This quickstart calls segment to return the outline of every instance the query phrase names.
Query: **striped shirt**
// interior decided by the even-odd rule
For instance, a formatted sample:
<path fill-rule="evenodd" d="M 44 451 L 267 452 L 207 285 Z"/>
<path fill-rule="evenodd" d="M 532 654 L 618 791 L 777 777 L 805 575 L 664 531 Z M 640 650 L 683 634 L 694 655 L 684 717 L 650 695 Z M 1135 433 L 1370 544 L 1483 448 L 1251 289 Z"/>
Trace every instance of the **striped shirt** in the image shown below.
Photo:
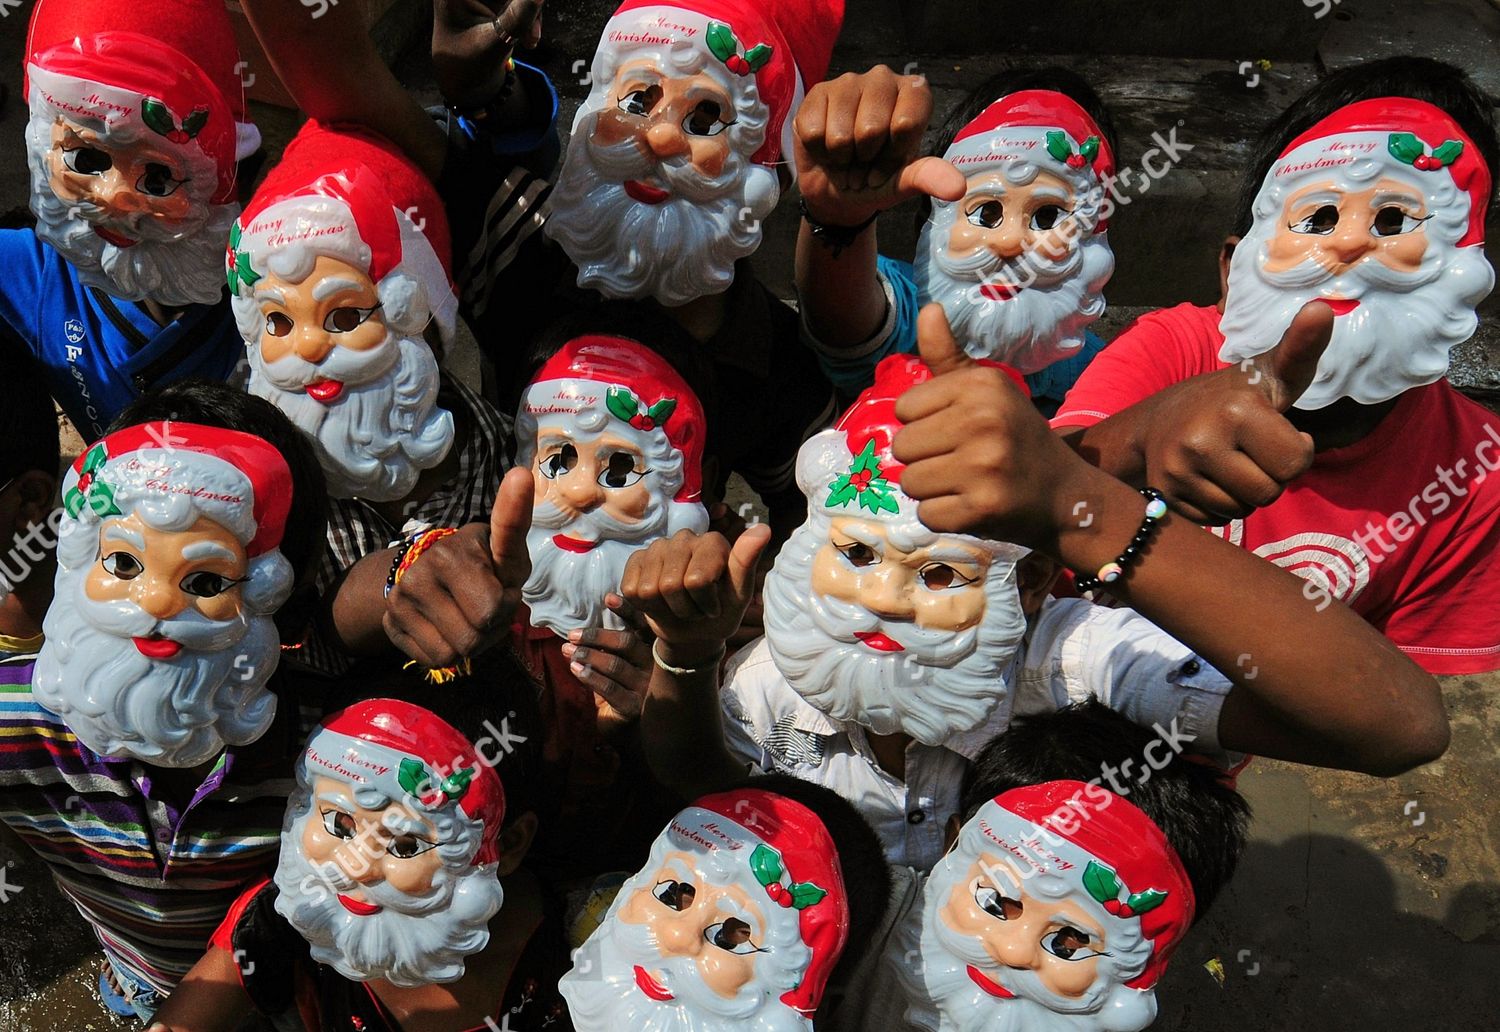
<path fill-rule="evenodd" d="M 465 385 L 443 373 L 437 404 L 452 412 L 464 435 L 456 475 L 436 488 L 401 524 L 394 523 L 371 504 L 359 499 L 330 499 L 326 543 L 314 581 L 320 594 L 329 590 L 348 568 L 364 556 L 391 547 L 407 536 L 434 527 L 457 527 L 475 521 L 487 522 L 503 475 L 510 463 L 513 421 Z M 330 676 L 346 673 L 353 659 L 315 624 L 299 650 L 286 654 L 290 667 Z"/>
<path fill-rule="evenodd" d="M 122 971 L 166 995 L 205 952 L 215 930 L 241 891 L 274 869 L 286 801 L 296 785 L 291 771 L 299 747 L 289 720 L 278 719 L 259 743 L 225 751 L 185 805 L 153 780 L 154 769 L 131 759 L 105 759 L 80 743 L 64 722 L 33 699 L 31 684 L 36 656 L 0 659 L 0 818 L 49 866 L 59 888 L 93 928 L 110 961 Z"/>

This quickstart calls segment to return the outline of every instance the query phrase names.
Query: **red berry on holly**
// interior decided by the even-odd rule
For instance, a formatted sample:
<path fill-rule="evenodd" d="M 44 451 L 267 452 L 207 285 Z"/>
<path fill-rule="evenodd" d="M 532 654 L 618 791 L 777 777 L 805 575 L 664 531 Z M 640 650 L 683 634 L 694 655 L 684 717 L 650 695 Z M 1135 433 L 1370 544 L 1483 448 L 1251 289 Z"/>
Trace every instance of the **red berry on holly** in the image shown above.
<path fill-rule="evenodd" d="M 168 141 L 175 144 L 182 144 L 187 142 L 192 138 L 183 130 L 179 129 L 175 129 L 165 135 Z"/>
<path fill-rule="evenodd" d="M 873 477 L 872 471 L 864 470 L 850 475 L 850 483 L 859 493 L 867 490 Z"/>
<path fill-rule="evenodd" d="M 749 74 L 750 68 L 747 60 L 742 55 L 734 55 L 728 59 L 725 63 L 728 69 L 735 74 L 743 76 Z"/>
<path fill-rule="evenodd" d="M 649 431 L 654 429 L 654 424 L 650 417 L 642 413 L 638 413 L 629 420 L 629 425 L 638 430 L 643 431 Z"/>
<path fill-rule="evenodd" d="M 1086 161 L 1082 154 L 1078 153 L 1070 154 L 1066 161 L 1066 165 L 1070 168 L 1076 169 L 1081 168 L 1085 165 Z"/>
<path fill-rule="evenodd" d="M 1125 906 L 1118 900 L 1105 900 L 1102 905 L 1109 914 L 1116 916 L 1125 916 L 1121 913 Z"/>

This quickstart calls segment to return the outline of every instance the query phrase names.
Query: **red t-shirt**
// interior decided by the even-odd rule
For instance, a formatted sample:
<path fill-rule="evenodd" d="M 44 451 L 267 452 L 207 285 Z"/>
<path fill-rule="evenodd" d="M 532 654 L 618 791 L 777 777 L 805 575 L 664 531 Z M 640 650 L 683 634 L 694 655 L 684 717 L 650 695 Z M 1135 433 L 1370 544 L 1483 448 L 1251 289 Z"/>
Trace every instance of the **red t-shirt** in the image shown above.
<path fill-rule="evenodd" d="M 1408 390 L 1370 435 L 1348 447 L 1318 452 L 1311 468 L 1270 505 L 1219 531 L 1224 537 L 1311 580 L 1307 596 L 1318 603 L 1331 596 L 1345 601 L 1432 674 L 1469 674 L 1500 669 L 1500 596 L 1493 590 L 1494 560 L 1500 553 L 1500 474 L 1500 417 L 1440 382 Z M 1183 379 L 1222 368 L 1218 311 L 1210 307 L 1185 304 L 1144 315 L 1096 358 L 1070 392 L 1051 424 L 1058 428 L 1090 426 Z"/>

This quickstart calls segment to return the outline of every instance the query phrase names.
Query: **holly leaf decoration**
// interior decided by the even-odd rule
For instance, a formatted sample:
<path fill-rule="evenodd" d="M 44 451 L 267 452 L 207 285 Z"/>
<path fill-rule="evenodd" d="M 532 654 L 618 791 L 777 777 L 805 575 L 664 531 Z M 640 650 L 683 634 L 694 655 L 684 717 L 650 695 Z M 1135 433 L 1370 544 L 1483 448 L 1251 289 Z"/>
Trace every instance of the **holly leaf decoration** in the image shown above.
<path fill-rule="evenodd" d="M 705 38 L 710 50 L 719 61 L 726 62 L 732 57 L 738 54 L 739 48 L 738 41 L 730 27 L 725 24 L 711 21 L 707 29 Z"/>
<path fill-rule="evenodd" d="M 142 114 L 143 120 L 152 131 L 161 136 L 166 136 L 177 130 L 178 126 L 166 104 L 157 98 L 145 97 L 142 101 Z"/>
<path fill-rule="evenodd" d="M 108 457 L 107 447 L 104 442 L 98 442 L 88 451 L 81 469 L 82 474 L 94 474 L 103 467 Z"/>
<path fill-rule="evenodd" d="M 1095 158 L 1099 151 L 1100 145 L 1099 137 L 1095 136 L 1090 136 L 1080 145 L 1079 152 L 1087 161 L 1092 162 Z"/>
<path fill-rule="evenodd" d="M 1456 140 L 1448 140 L 1433 150 L 1432 157 L 1444 166 L 1450 165 L 1460 157 L 1464 148 L 1462 141 Z"/>
<path fill-rule="evenodd" d="M 845 476 L 834 480 L 829 497 L 825 502 L 825 507 L 835 508 L 844 506 L 857 497 L 858 491 L 849 481 L 849 477 Z"/>
<path fill-rule="evenodd" d="M 877 514 L 882 511 L 887 511 L 893 514 L 899 514 L 899 506 L 890 490 L 885 485 L 885 480 L 871 481 L 870 487 L 859 495 L 859 507 L 866 509 L 873 513 Z"/>
<path fill-rule="evenodd" d="M 662 426 L 670 417 L 677 405 L 677 400 L 673 398 L 663 398 L 647 408 L 646 415 L 658 426 Z"/>
<path fill-rule="evenodd" d="M 197 107 L 183 120 L 181 128 L 190 139 L 196 137 L 205 125 L 209 117 L 209 110 L 205 107 Z"/>
<path fill-rule="evenodd" d="M 1391 133 L 1388 140 L 1388 151 L 1398 160 L 1406 164 L 1413 164 L 1417 158 L 1425 155 L 1425 148 L 1415 135 L 1409 132 Z"/>
<path fill-rule="evenodd" d="M 115 500 L 112 487 L 107 482 L 96 480 L 91 484 L 87 494 L 87 501 L 95 515 L 102 519 L 109 516 L 124 515 Z"/>
<path fill-rule="evenodd" d="M 1086 867 L 1082 877 L 1084 887 L 1091 897 L 1101 904 L 1117 900 L 1122 887 L 1114 870 L 1091 859 Z"/>
<path fill-rule="evenodd" d="M 771 58 L 774 49 L 769 45 L 761 42 L 747 51 L 744 56 L 752 71 L 759 71 Z"/>
<path fill-rule="evenodd" d="M 626 388 L 611 385 L 606 392 L 606 405 L 611 414 L 625 422 L 632 420 L 639 413 L 639 404 L 633 392 Z"/>
<path fill-rule="evenodd" d="M 818 903 L 827 896 L 827 891 L 810 882 L 791 884 L 790 891 L 793 909 L 801 910 Z"/>
<path fill-rule="evenodd" d="M 238 295 L 241 284 L 248 288 L 253 286 L 262 276 L 253 269 L 249 252 L 239 250 L 242 233 L 240 224 L 238 220 L 231 226 L 227 268 L 227 282 L 232 294 Z"/>
<path fill-rule="evenodd" d="M 1047 152 L 1055 160 L 1059 162 L 1066 162 L 1073 152 L 1063 132 L 1056 130 L 1051 130 L 1046 133 L 1045 139 Z"/>
<path fill-rule="evenodd" d="M 411 796 L 419 798 L 431 791 L 433 781 L 424 764 L 414 758 L 402 758 L 398 768 L 397 781 L 401 788 Z"/>
<path fill-rule="evenodd" d="M 750 857 L 749 862 L 753 875 L 761 885 L 767 886 L 780 881 L 785 870 L 779 853 L 764 843 L 756 846 Z"/>
<path fill-rule="evenodd" d="M 1150 911 L 1160 905 L 1167 897 L 1168 893 L 1160 890 L 1151 889 L 1131 894 L 1126 901 L 1128 907 L 1137 915 Z"/>
<path fill-rule="evenodd" d="M 465 795 L 476 773 L 476 769 L 471 767 L 455 771 L 448 777 L 444 779 L 441 786 L 442 790 L 450 800 L 457 801 Z"/>

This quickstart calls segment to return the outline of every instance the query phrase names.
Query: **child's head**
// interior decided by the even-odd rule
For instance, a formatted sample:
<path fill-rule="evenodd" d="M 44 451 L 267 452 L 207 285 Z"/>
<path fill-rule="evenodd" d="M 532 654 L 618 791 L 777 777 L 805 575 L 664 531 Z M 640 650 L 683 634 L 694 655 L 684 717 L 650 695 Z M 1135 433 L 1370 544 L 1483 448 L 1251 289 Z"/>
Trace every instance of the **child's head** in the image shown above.
<path fill-rule="evenodd" d="M 571 336 L 536 372 L 521 398 L 516 417 L 516 464 L 532 469 L 536 495 L 527 542 L 533 569 L 522 593 L 532 625 L 563 634 L 578 628 L 619 624 L 604 604 L 607 595 L 618 590 L 630 554 L 654 541 L 684 530 L 703 534 L 710 521 L 702 500 L 702 474 L 708 421 L 700 400 L 679 372 L 651 347 L 612 331 Z"/>
<path fill-rule="evenodd" d="M 789 778 L 759 778 L 699 799 L 676 815 L 653 844 L 647 865 L 624 883 L 603 922 L 575 957 L 575 967 L 559 985 L 579 1032 L 624 1028 L 645 1032 L 665 1029 L 752 1027 L 770 1032 L 805 1032 L 841 957 L 852 964 L 880 924 L 889 893 L 883 858 L 873 834 L 846 802 L 826 790 Z"/>
<path fill-rule="evenodd" d="M 1149 1025 L 1157 1012 L 1153 988 L 1189 926 L 1227 877 L 1244 839 L 1244 801 L 1166 749 L 1160 770 L 1153 737 L 1095 702 L 1018 723 L 984 750 L 967 783 L 953 843 L 925 884 L 921 909 L 900 936 L 911 960 L 898 973 L 910 990 L 913 1011 L 940 1014 L 953 1029 L 1046 1028 L 1134 1032 Z M 1134 757 L 1150 775 L 1117 793 L 1103 786 Z"/>
<path fill-rule="evenodd" d="M 44 526 L 56 504 L 60 454 L 57 416 L 47 385 L 32 362 L 15 360 L 6 369 L 11 392 L 0 414 L 0 560 L 3 564 L 4 583 L 0 585 L 0 597 L 8 595 L 25 580 L 33 562 L 17 549 L 17 543 L 33 526 Z M 34 544 L 50 553 L 50 534 Z M 38 562 L 50 571 L 50 559 Z"/>
<path fill-rule="evenodd" d="M 1099 96 L 1076 74 L 1057 67 L 1025 72 L 1006 71 L 987 81 L 952 113 L 939 131 L 939 154 L 966 177 L 966 194 L 956 201 L 926 200 L 913 269 L 921 302 L 941 302 L 955 334 L 972 356 L 997 359 L 1030 374 L 1081 349 L 1086 328 L 1105 311 L 1103 292 L 1115 265 L 1106 230 L 1114 202 L 1106 194 L 1115 172 L 1113 128 Z"/>
<path fill-rule="evenodd" d="M 293 494 L 280 550 L 290 564 L 299 584 L 311 577 L 323 552 L 327 513 L 327 496 L 321 469 L 308 441 L 274 405 L 222 383 L 189 378 L 154 390 L 128 405 L 109 427 L 110 432 L 129 426 L 164 420 L 180 421 L 240 431 L 264 439 L 280 453 L 290 470 Z"/>
<path fill-rule="evenodd" d="M 505 894 L 500 879 L 509 799 L 499 769 L 518 730 L 508 726 L 510 713 L 478 718 L 479 709 L 453 706 L 475 728 L 466 734 L 425 705 L 401 699 L 378 697 L 358 701 L 328 716 L 313 732 L 296 766 L 297 788 L 288 802 L 275 878 L 277 911 L 308 941 L 314 959 L 357 981 L 383 978 L 402 988 L 456 981 L 464 976 L 467 958 L 487 946 L 491 921 L 501 908 Z M 483 696 L 490 685 L 447 684 L 435 703 Z"/>
<path fill-rule="evenodd" d="M 1094 781 L 1105 777 L 1105 765 L 1121 770 L 1120 783 L 1129 789 L 1128 799 L 1160 828 L 1181 858 L 1193 888 L 1200 917 L 1232 876 L 1246 840 L 1250 811 L 1248 803 L 1215 768 L 1158 746 L 1148 749 L 1162 738 L 1154 730 L 1136 724 L 1098 701 L 1087 701 L 1052 712 L 1017 719 L 979 754 L 966 777 L 958 822 L 967 822 L 984 802 L 1011 789 L 1056 780 Z M 1154 767 L 1160 755 L 1171 756 L 1162 767 Z"/>
<path fill-rule="evenodd" d="M 1339 108 L 1364 100 L 1383 97 L 1405 97 L 1427 102 L 1448 113 L 1476 145 L 1492 173 L 1500 169 L 1500 141 L 1497 136 L 1492 102 L 1466 73 L 1453 65 L 1424 57 L 1398 56 L 1357 64 L 1332 73 L 1304 93 L 1267 126 L 1256 139 L 1241 185 L 1232 232 L 1242 238 L 1252 227 L 1255 201 L 1269 168 L 1288 144 Z M 1495 204 L 1491 195 L 1485 216 Z"/>
<path fill-rule="evenodd" d="M 1337 318 L 1312 383 L 1294 404 L 1303 413 L 1342 403 L 1375 406 L 1443 377 L 1451 349 L 1471 336 L 1479 323 L 1475 308 L 1494 284 L 1494 273 L 1484 255 L 1484 219 L 1491 205 L 1496 136 L 1488 102 L 1460 70 L 1427 59 L 1397 58 L 1355 67 L 1329 77 L 1291 107 L 1262 137 L 1241 198 L 1235 231 L 1243 237 L 1228 257 L 1220 359 L 1240 363 L 1274 347 L 1303 305 L 1313 300 L 1325 301 Z"/>

